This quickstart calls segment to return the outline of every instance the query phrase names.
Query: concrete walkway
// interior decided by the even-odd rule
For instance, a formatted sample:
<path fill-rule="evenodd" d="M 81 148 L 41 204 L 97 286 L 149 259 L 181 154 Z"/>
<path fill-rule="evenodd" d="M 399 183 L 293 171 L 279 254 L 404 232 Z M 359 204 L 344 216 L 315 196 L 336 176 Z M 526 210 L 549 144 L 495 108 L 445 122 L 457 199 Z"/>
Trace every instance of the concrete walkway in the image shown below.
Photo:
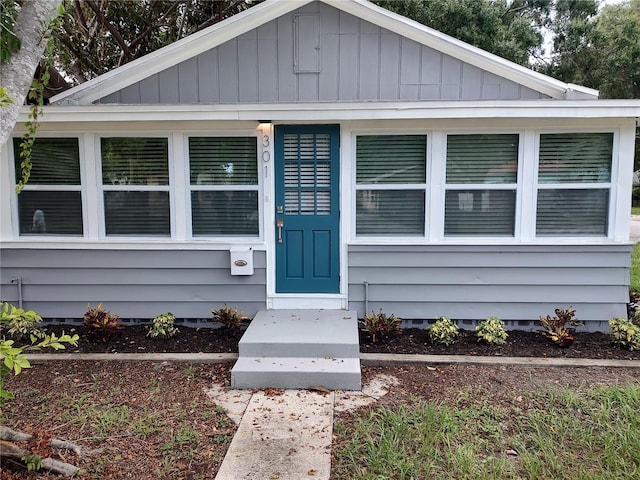
<path fill-rule="evenodd" d="M 640 215 L 632 215 L 631 217 L 630 232 L 630 240 L 634 242 L 640 242 Z"/>
<path fill-rule="evenodd" d="M 324 394 L 305 390 L 286 390 L 271 394 L 266 391 L 255 392 L 252 396 L 215 480 L 268 480 L 272 479 L 287 480 L 298 480 L 306 478 L 328 479 L 330 474 L 333 424 L 334 392 Z"/>
<path fill-rule="evenodd" d="M 243 390 L 227 390 L 218 386 L 212 387 L 207 393 L 216 404 L 224 408 L 228 415 L 239 425 L 215 480 L 296 480 L 306 479 L 328 480 L 330 476 L 334 413 L 348 411 L 373 402 L 385 395 L 389 387 L 398 383 L 394 377 L 378 374 L 361 392 L 266 389 L 254 392 Z"/>

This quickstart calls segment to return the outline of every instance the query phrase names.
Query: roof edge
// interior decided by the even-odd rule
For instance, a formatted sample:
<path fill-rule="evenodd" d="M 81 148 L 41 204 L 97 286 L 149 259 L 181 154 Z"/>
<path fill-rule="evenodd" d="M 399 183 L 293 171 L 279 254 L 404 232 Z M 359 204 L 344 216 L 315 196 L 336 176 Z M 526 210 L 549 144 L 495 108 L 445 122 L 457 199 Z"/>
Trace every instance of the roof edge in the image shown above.
<path fill-rule="evenodd" d="M 46 123 L 73 122 L 166 121 L 192 120 L 197 121 L 245 121 L 258 122 L 260 118 L 270 118 L 273 122 L 290 121 L 303 121 L 308 123 L 311 117 L 315 121 L 380 120 L 423 119 L 514 118 L 573 118 L 577 119 L 600 118 L 636 119 L 640 117 L 640 100 L 584 100 L 573 100 L 464 101 L 378 102 L 342 103 L 338 102 L 269 104 L 245 104 L 237 105 L 215 104 L 133 105 L 109 104 L 45 106 L 42 121 Z M 24 106 L 18 122 L 26 122 L 29 110 Z"/>
<path fill-rule="evenodd" d="M 266 0 L 262 3 L 122 66 L 52 97 L 49 101 L 54 104 L 88 104 L 180 63 L 305 5 L 316 0 Z M 572 84 L 568 84 L 515 63 L 476 47 L 415 21 L 394 13 L 365 0 L 317 0 L 333 7 L 444 53 L 483 70 L 488 71 L 558 100 L 598 99 L 599 91 L 590 88 Z"/>
<path fill-rule="evenodd" d="M 341 0 L 319 0 L 343 11 L 347 12 L 423 44 L 430 39 L 429 46 L 460 60 L 548 95 L 555 99 L 566 99 L 573 98 L 571 91 L 580 92 L 580 98 L 598 98 L 599 92 L 590 88 L 569 84 L 538 72 L 464 42 L 430 27 L 380 7 L 366 0 L 352 0 L 348 2 Z"/>
<path fill-rule="evenodd" d="M 314 1 L 315 0 L 268 0 L 237 14 L 232 16 L 200 31 L 194 33 L 175 42 L 83 83 L 52 97 L 49 103 L 84 104 L 89 104 L 98 99 L 115 92 L 147 77 L 195 56 L 217 46 L 250 30 Z"/>

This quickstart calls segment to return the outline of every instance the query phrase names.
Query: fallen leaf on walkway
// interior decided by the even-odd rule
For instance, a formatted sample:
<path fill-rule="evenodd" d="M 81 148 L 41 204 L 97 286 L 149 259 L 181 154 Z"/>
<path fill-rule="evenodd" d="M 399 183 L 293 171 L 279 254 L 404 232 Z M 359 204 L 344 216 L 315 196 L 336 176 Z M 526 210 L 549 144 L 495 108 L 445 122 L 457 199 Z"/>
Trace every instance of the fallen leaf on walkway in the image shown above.
<path fill-rule="evenodd" d="M 269 387 L 264 389 L 264 394 L 267 398 L 268 397 L 280 396 L 284 394 L 284 390 L 282 389 Z"/>
<path fill-rule="evenodd" d="M 314 391 L 327 394 L 332 392 L 327 388 L 323 386 L 319 385 L 317 386 L 311 386 L 307 389 L 310 391 Z"/>
<path fill-rule="evenodd" d="M 316 471 L 315 469 L 310 469 L 307 473 L 308 476 L 312 476 L 315 475 Z"/>

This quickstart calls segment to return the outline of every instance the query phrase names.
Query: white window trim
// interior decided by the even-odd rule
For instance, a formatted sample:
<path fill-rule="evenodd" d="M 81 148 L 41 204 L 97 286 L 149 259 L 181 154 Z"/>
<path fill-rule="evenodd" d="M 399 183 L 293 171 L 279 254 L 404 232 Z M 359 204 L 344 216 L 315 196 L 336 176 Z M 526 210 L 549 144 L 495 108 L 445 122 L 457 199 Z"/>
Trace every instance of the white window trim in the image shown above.
<path fill-rule="evenodd" d="M 186 238 L 191 241 L 201 241 L 233 243 L 264 242 L 264 226 L 263 222 L 264 212 L 264 201 L 262 201 L 264 188 L 264 180 L 266 176 L 261 175 L 263 162 L 263 152 L 267 150 L 261 141 L 263 134 L 261 130 L 216 130 L 215 133 L 198 131 L 181 132 L 183 146 L 182 153 L 184 159 L 183 166 L 184 184 L 184 217 Z M 256 138 L 256 161 L 257 185 L 192 185 L 190 171 L 189 142 L 190 137 L 220 138 L 221 137 Z M 193 191 L 257 191 L 258 205 L 258 235 L 248 236 L 221 236 L 193 235 L 191 195 Z"/>
<path fill-rule="evenodd" d="M 533 194 L 532 199 L 532 233 L 535 240 L 551 242 L 575 242 L 577 238 L 582 241 L 590 239 L 596 240 L 612 239 L 614 235 L 614 226 L 617 215 L 615 201 L 617 196 L 620 132 L 618 128 L 607 127 L 603 128 L 591 127 L 593 128 L 536 129 L 534 154 L 535 158 L 535 169 L 532 173 Z M 612 146 L 611 178 L 609 182 L 603 183 L 539 183 L 539 157 L 541 136 L 545 134 L 579 134 L 582 133 L 613 133 Z M 581 235 L 565 236 L 537 235 L 537 211 L 538 191 L 545 189 L 608 189 L 609 193 L 607 217 L 607 231 L 605 235 Z"/>
<path fill-rule="evenodd" d="M 479 239 L 486 240 L 494 240 L 518 241 L 520 237 L 521 213 L 522 197 L 521 193 L 523 181 L 522 168 L 524 151 L 523 146 L 524 130 L 503 130 L 486 130 L 449 130 L 443 132 L 441 184 L 442 190 L 439 200 L 440 211 L 442 216 L 438 232 L 438 241 L 442 243 L 460 242 L 471 243 L 475 242 Z M 484 184 L 476 183 L 450 184 L 446 182 L 447 138 L 454 135 L 518 135 L 517 170 L 515 183 L 490 183 Z M 499 191 L 514 190 L 515 194 L 514 231 L 513 235 L 445 235 L 444 229 L 445 221 L 446 192 L 450 190 L 495 190 Z"/>
<path fill-rule="evenodd" d="M 352 150 L 350 163 L 352 172 L 349 204 L 351 213 L 350 224 L 350 241 L 355 244 L 380 243 L 388 243 L 397 239 L 402 239 L 403 243 L 423 243 L 430 235 L 430 218 L 429 214 L 431 195 L 431 187 L 434 182 L 429 182 L 430 175 L 432 131 L 423 129 L 367 129 L 365 130 L 352 130 L 351 134 Z M 390 184 L 358 184 L 355 173 L 357 166 L 357 138 L 361 136 L 403 136 L 405 135 L 423 135 L 426 139 L 425 177 L 424 183 Z M 423 221 L 424 233 L 420 235 L 356 235 L 356 203 L 358 190 L 419 190 L 424 192 L 425 209 Z"/>
<path fill-rule="evenodd" d="M 167 240 L 175 240 L 176 221 L 175 202 L 175 181 L 172 174 L 174 170 L 173 141 L 173 136 L 170 132 L 164 133 L 140 131 L 142 132 L 106 132 L 95 136 L 94 150 L 95 154 L 95 177 L 99 223 L 98 230 L 99 240 L 110 241 L 117 239 L 128 241 L 142 240 L 146 241 Z M 168 159 L 167 170 L 169 181 L 168 185 L 153 186 L 149 185 L 130 185 L 124 185 L 116 186 L 103 184 L 102 170 L 101 138 L 166 138 Z M 156 191 L 169 192 L 169 210 L 170 231 L 169 235 L 107 235 L 104 196 L 106 191 Z"/>
<path fill-rule="evenodd" d="M 46 242 L 57 241 L 82 241 L 88 237 L 87 227 L 88 217 L 85 160 L 84 142 L 83 135 L 73 134 L 69 132 L 45 132 L 37 136 L 37 138 L 76 138 L 78 145 L 80 184 L 76 185 L 36 185 L 28 183 L 23 187 L 23 191 L 67 191 L 80 192 L 82 207 L 82 234 L 65 235 L 55 234 L 20 234 L 19 197 L 12 188 L 11 203 L 11 216 L 13 227 L 13 237 L 22 241 Z M 12 187 L 18 183 L 15 172 L 16 163 L 19 159 L 19 153 L 14 150 L 14 139 L 21 136 L 11 135 L 6 143 L 9 160 L 9 180 Z"/>

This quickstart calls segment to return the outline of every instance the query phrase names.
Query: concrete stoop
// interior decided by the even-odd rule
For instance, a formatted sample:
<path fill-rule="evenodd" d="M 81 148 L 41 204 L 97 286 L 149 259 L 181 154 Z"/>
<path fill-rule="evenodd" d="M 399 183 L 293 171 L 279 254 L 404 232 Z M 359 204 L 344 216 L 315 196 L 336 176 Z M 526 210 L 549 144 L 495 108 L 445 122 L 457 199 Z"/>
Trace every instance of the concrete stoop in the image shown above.
<path fill-rule="evenodd" d="M 239 343 L 239 357 L 231 372 L 231 380 L 232 388 L 263 388 L 270 387 L 290 389 L 305 389 L 315 386 L 321 386 L 336 390 L 361 390 L 361 380 L 357 318 L 356 312 L 340 310 L 270 310 L 257 313 Z"/>

